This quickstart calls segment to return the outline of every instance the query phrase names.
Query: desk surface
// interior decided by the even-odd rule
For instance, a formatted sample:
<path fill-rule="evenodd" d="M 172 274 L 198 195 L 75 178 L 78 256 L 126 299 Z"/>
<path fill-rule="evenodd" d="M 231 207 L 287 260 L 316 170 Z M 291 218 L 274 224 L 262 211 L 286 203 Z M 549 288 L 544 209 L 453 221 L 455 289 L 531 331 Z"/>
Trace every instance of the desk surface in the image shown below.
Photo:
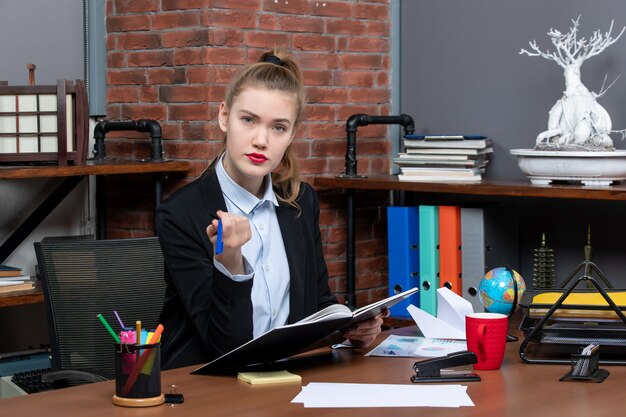
<path fill-rule="evenodd" d="M 597 417 L 622 415 L 621 396 L 626 389 L 626 367 L 602 366 L 612 373 L 603 383 L 583 382 L 559 382 L 559 378 L 568 371 L 569 366 L 522 364 L 518 354 L 519 342 L 507 344 L 507 352 L 502 368 L 495 371 L 476 371 L 482 378 L 481 382 L 467 383 L 469 395 L 477 406 L 456 408 L 396 408 L 383 410 L 379 408 L 345 409 L 306 409 L 300 404 L 289 403 L 300 391 L 300 384 L 290 384 L 267 386 L 252 386 L 237 380 L 235 376 L 202 376 L 188 374 L 193 367 L 163 372 L 162 377 L 163 392 L 169 392 L 168 386 L 174 384 L 185 397 L 185 403 L 174 407 L 164 405 L 138 410 L 114 406 L 110 401 L 115 387 L 113 381 L 1 400 L 0 407 L 3 415 L 52 417 L 73 415 L 106 416 L 192 416 L 196 415 L 273 417 L 290 416 L 339 416 L 354 415 L 379 417 L 385 415 L 422 417 L 471 416 L 479 417 L 492 416 L 592 416 Z M 358 350 L 346 350 L 331 352 L 324 350 L 290 362 L 281 367 L 303 376 L 303 385 L 313 382 L 347 382 L 408 384 L 415 359 L 366 357 Z M 393 333 L 415 334 L 415 328 L 407 328 Z"/>

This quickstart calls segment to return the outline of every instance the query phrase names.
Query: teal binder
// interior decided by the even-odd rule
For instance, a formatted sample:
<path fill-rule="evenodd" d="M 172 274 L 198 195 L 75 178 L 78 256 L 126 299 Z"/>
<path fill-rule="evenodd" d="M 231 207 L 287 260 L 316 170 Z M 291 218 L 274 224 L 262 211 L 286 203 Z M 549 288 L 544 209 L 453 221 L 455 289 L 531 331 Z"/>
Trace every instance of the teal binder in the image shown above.
<path fill-rule="evenodd" d="M 415 287 L 420 287 L 419 274 L 419 207 L 387 207 L 388 238 L 388 294 L 391 296 Z M 410 304 L 420 307 L 419 293 L 416 293 L 391 308 L 390 313 L 391 317 L 402 318 L 411 318 L 407 308 Z"/>
<path fill-rule="evenodd" d="M 439 231 L 438 206 L 431 206 L 421 205 L 419 208 L 419 239 L 420 249 L 419 253 L 420 271 L 420 308 L 434 316 L 437 314 L 437 288 L 439 288 L 439 253 L 438 249 L 439 239 Z"/>

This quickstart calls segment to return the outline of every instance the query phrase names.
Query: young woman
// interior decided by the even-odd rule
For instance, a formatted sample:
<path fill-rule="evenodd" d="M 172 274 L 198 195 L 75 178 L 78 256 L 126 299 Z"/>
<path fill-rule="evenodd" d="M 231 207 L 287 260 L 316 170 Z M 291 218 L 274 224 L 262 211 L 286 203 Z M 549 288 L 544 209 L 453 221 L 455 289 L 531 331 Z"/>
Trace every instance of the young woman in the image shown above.
<path fill-rule="evenodd" d="M 166 330 L 162 337 L 162 360 L 164 368 L 173 368 L 209 361 L 277 326 L 295 322 L 337 301 L 330 292 L 319 227 L 319 208 L 317 198 L 311 187 L 299 180 L 297 160 L 291 147 L 295 132 L 301 120 L 305 99 L 300 70 L 294 60 L 277 52 L 267 52 L 255 63 L 248 65 L 238 72 L 228 85 L 225 99 L 219 107 L 219 126 L 225 134 L 224 150 L 201 177 L 174 193 L 156 212 L 157 231 L 166 263 L 166 294 L 160 320 Z M 382 319 L 378 317 L 360 324 L 345 335 L 356 345 L 365 346 L 371 343 L 380 331 Z M 223 252 L 215 254 L 218 218 L 222 223 Z"/>

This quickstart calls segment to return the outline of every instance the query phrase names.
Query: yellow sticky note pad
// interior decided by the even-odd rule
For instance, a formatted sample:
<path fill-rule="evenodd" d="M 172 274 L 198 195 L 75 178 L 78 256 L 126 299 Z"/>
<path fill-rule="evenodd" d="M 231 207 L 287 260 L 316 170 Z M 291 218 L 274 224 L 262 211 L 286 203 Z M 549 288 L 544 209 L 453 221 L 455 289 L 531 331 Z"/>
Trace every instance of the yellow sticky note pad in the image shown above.
<path fill-rule="evenodd" d="M 291 383 L 296 382 L 301 383 L 302 379 L 300 375 L 293 374 L 287 371 L 271 371 L 267 372 L 240 372 L 237 378 L 250 384 L 262 384 L 285 383 Z"/>

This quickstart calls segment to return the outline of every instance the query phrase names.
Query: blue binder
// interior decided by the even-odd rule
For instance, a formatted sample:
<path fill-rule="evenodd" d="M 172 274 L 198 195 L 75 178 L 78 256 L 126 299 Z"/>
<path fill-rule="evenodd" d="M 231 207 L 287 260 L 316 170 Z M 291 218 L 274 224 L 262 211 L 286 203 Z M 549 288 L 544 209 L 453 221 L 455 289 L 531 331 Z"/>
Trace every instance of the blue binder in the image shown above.
<path fill-rule="evenodd" d="M 439 232 L 438 207 L 423 205 L 419 207 L 419 241 L 420 249 L 419 253 L 420 263 L 420 308 L 434 316 L 437 314 L 437 288 L 439 288 L 439 253 L 438 249 L 439 239 Z"/>
<path fill-rule="evenodd" d="M 414 287 L 419 287 L 419 223 L 418 219 L 419 213 L 418 207 L 387 207 L 388 236 L 388 288 L 389 297 Z M 406 308 L 411 304 L 419 307 L 419 292 L 392 307 L 390 311 L 392 317 L 401 318 L 411 318 Z"/>

